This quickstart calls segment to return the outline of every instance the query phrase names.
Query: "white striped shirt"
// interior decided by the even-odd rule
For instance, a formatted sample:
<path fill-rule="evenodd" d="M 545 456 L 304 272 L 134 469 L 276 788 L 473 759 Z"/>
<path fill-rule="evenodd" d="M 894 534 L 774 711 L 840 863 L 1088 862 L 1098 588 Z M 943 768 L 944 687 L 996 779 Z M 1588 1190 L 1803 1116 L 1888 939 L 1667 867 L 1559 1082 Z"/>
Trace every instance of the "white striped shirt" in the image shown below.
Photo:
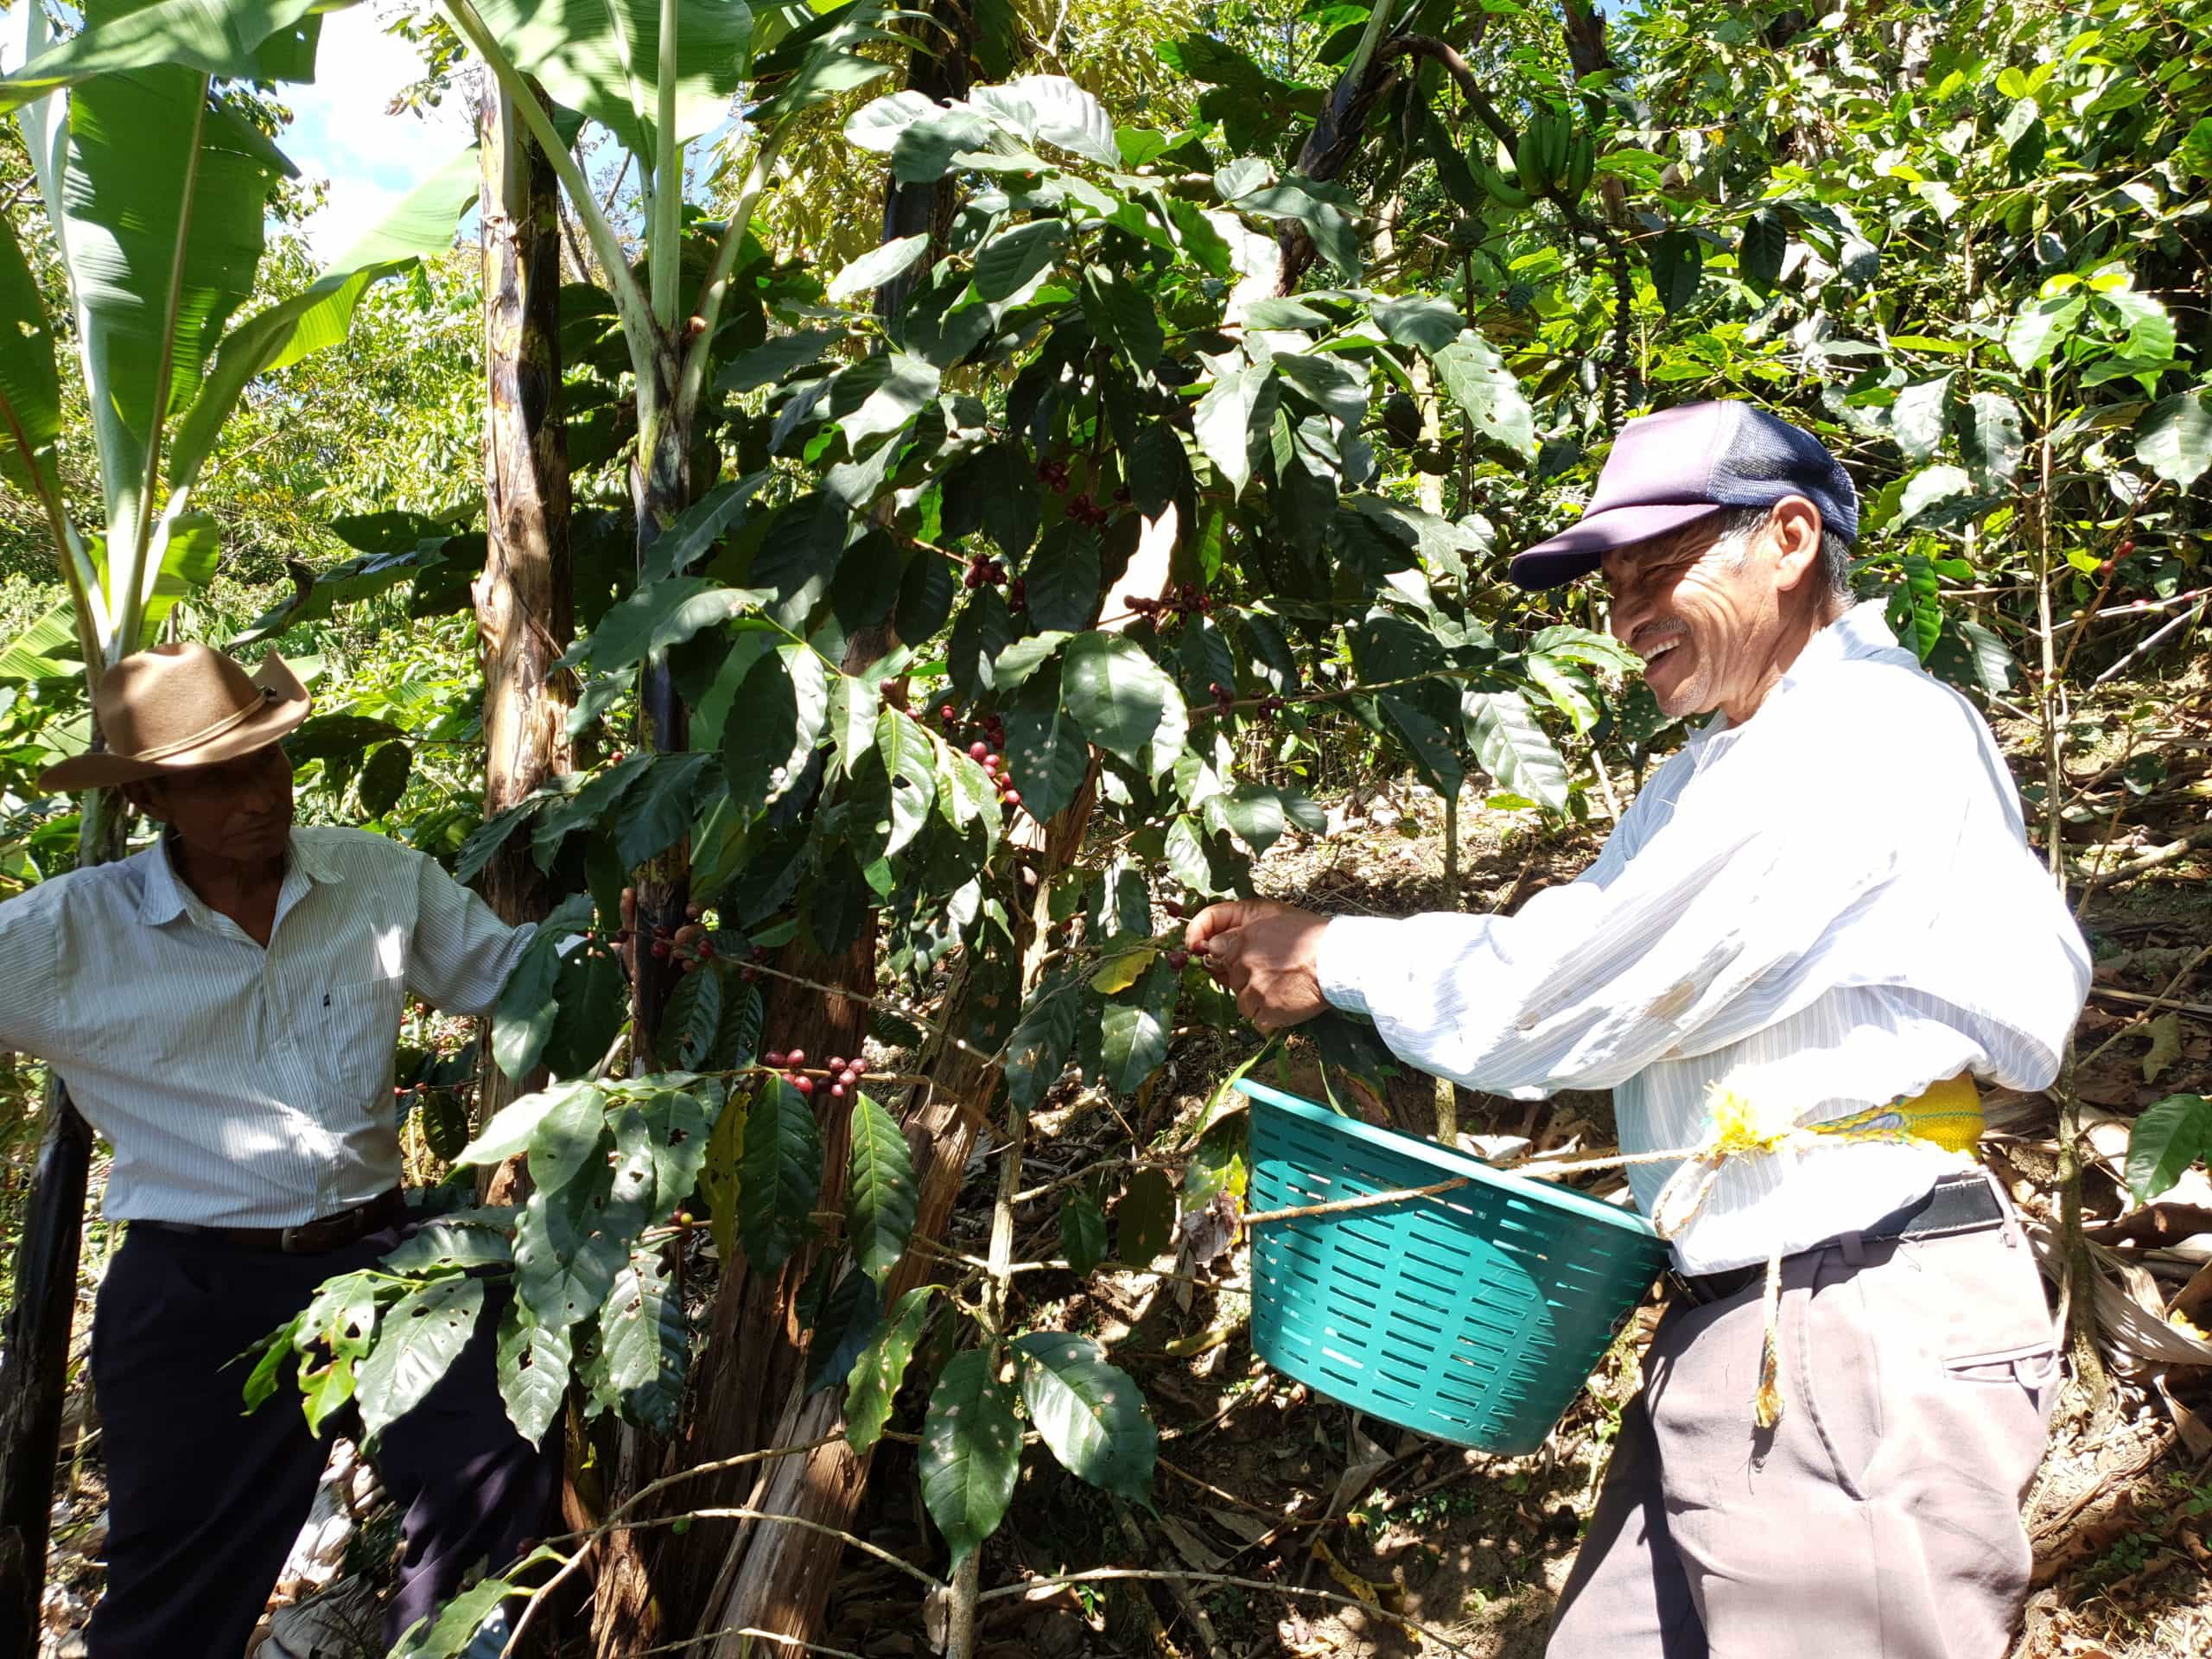
<path fill-rule="evenodd" d="M 296 829 L 266 950 L 176 877 L 164 846 L 54 879 L 0 906 L 0 1046 L 45 1059 L 115 1153 L 103 1207 L 107 1217 L 242 1226 L 292 1226 L 361 1202 L 397 1184 L 402 1174 L 393 1087 L 394 1050 L 404 998 L 410 993 L 453 1014 L 488 1013 L 535 928 L 510 928 L 427 855 L 384 837 L 343 828 Z"/>
<path fill-rule="evenodd" d="M 1706 1137 L 1711 1084 L 1810 1124 L 1850 1115 L 1965 1071 L 2020 1090 L 2050 1083 L 2090 984 L 2089 953 L 2060 893 L 2027 846 L 2016 790 L 1990 730 L 1966 699 L 1924 672 L 1868 602 L 1815 635 L 1751 720 L 1735 728 L 1718 715 L 1653 776 L 1580 879 L 1537 894 L 1512 917 L 1430 914 L 1401 920 L 1338 918 L 1323 932 L 1319 975 L 1332 1003 L 1372 1017 L 1389 1048 L 1413 1065 L 1477 1089 L 1535 1099 L 1567 1088 L 1611 1088 L 1624 1152 L 1690 1148 Z M 1805 1153 L 1731 1160 L 1675 1249 L 1684 1271 L 1712 1273 L 1813 1246 L 1916 1199 L 1961 1160 L 1929 1147 L 1841 1142 Z M 1647 1213 L 1675 1164 L 1632 1168 L 1634 1196 Z"/>

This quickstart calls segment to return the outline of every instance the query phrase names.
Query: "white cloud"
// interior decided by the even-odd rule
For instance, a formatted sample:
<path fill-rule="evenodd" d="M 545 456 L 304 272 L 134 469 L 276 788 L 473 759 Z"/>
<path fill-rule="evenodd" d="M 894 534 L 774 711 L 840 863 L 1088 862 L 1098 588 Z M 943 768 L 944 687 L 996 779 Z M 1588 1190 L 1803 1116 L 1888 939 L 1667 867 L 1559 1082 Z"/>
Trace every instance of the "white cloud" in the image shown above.
<path fill-rule="evenodd" d="M 279 142 L 305 177 L 326 179 L 329 187 L 326 203 L 307 223 L 306 232 L 320 255 L 327 259 L 343 252 L 386 213 L 404 194 L 470 140 L 472 111 L 453 95 L 426 116 L 386 113 L 393 95 L 423 73 L 413 47 L 382 31 L 372 7 L 364 5 L 324 16 L 315 82 L 282 89 L 297 119 Z"/>

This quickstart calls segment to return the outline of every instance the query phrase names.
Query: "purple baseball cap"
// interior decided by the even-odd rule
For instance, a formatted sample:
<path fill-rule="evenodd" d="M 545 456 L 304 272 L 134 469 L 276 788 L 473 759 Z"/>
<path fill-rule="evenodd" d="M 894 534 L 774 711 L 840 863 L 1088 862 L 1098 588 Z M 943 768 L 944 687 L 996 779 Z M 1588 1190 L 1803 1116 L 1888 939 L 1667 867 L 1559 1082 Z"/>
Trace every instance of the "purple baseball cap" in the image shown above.
<path fill-rule="evenodd" d="M 1681 406 L 1631 420 L 1621 429 L 1584 516 L 1571 527 L 1513 557 L 1510 578 L 1524 589 L 1554 587 L 1598 569 L 1605 552 L 1629 547 L 1729 509 L 1772 505 L 1795 494 L 1819 507 L 1825 527 L 1855 540 L 1858 517 L 1856 491 L 1840 461 L 1813 435 L 1746 402 L 1713 401 Z"/>

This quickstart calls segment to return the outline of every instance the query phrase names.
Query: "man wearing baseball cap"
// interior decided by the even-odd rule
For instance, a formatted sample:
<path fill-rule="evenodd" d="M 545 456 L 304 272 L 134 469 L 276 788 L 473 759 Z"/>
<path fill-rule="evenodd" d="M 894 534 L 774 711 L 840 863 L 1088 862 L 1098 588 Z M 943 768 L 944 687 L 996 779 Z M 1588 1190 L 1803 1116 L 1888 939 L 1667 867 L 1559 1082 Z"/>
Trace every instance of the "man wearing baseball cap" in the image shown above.
<path fill-rule="evenodd" d="M 1582 519 L 1513 560 L 1512 578 L 1534 588 L 1602 571 L 1614 636 L 1644 659 L 1646 681 L 1669 715 L 1712 716 L 1646 784 L 1588 871 L 1510 915 L 1330 918 L 1264 901 L 1210 906 L 1187 929 L 1256 1025 L 1280 1029 L 1332 1007 L 1367 1016 L 1402 1059 L 1472 1088 L 1529 1099 L 1567 1089 L 1611 1089 L 1624 1154 L 1685 1151 L 1706 1143 L 1720 1100 L 1809 1130 L 1780 1150 L 1728 1157 L 1678 1230 L 1666 1306 L 1551 1637 L 1554 1659 L 1998 1659 L 2007 1651 L 2031 1568 L 2018 1506 L 2040 1459 L 2058 1372 L 2057 1340 L 2031 1250 L 1999 1188 L 1973 1163 L 1980 1078 L 2029 1091 L 2050 1084 L 2090 981 L 2088 951 L 2059 893 L 2028 849 L 2014 785 L 1986 723 L 1891 636 L 1878 601 L 1853 606 L 1847 579 L 1856 496 L 1845 470 L 1813 436 L 1748 404 L 1716 401 L 1649 415 L 1623 428 Z M 1630 1166 L 1632 1193 L 1649 1213 L 1676 1163 Z"/>
<path fill-rule="evenodd" d="M 308 693 L 274 652 L 255 673 L 205 645 L 175 644 L 124 658 L 101 677 L 93 710 L 106 747 L 50 767 L 41 785 L 57 791 L 118 785 L 163 834 L 136 855 L 51 879 L 0 907 L 0 1047 L 45 1059 L 114 1152 L 103 1211 L 129 1229 L 101 1283 L 90 1356 L 111 1508 L 106 1587 L 86 1633 L 92 1659 L 237 1659 L 313 1501 L 327 1451 L 284 1393 L 250 1414 L 241 1405 L 249 1347 L 303 1310 L 325 1279 L 375 1266 L 410 1235 L 392 1086 L 397 1024 L 410 994 L 452 1014 L 488 1013 L 534 930 L 509 927 L 427 855 L 378 835 L 294 825 L 292 766 L 280 743 L 308 714 Z M 376 1465 L 404 1513 L 405 1547 L 386 1642 L 435 1611 L 473 1569 L 504 1567 L 546 1529 L 558 1470 L 557 1434 L 533 1446 L 509 1424 L 496 1388 L 493 1347 L 505 1289 L 492 1287 L 478 1326 L 449 1370 L 382 1434 Z"/>

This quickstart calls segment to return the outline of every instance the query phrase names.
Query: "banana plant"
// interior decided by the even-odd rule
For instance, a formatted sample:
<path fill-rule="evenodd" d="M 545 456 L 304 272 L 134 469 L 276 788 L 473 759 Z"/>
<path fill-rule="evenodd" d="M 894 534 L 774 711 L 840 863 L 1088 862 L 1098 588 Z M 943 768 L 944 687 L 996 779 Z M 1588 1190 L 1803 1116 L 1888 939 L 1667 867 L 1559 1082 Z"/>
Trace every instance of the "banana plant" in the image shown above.
<path fill-rule="evenodd" d="M 447 245 L 474 183 L 469 157 L 458 156 L 305 291 L 230 326 L 254 285 L 270 191 L 296 169 L 217 84 L 226 79 L 310 80 L 320 22 L 305 0 L 246 0 L 226 9 L 170 0 L 132 9 L 126 0 L 89 0 L 79 34 L 55 41 L 42 4 L 29 0 L 18 8 L 17 69 L 0 84 L 0 111 L 13 112 L 24 140 L 67 288 L 67 326 L 50 317 L 12 222 L 0 226 L 0 470 L 41 510 L 67 594 L 68 623 L 91 691 L 113 663 L 152 642 L 176 600 L 212 575 L 219 548 L 215 522 L 190 504 L 226 419 L 251 381 L 341 339 L 368 284 Z M 91 416 L 102 493 L 98 504 L 67 501 L 55 461 L 62 407 L 57 336 L 73 340 Z M 83 817 L 82 845 L 88 860 L 111 849 L 117 827 L 111 808 L 96 793 Z"/>
<path fill-rule="evenodd" d="M 692 502 L 694 445 L 716 336 L 747 239 L 753 209 L 798 115 L 831 96 L 885 74 L 890 65 L 861 57 L 855 48 L 892 38 L 878 26 L 883 0 L 850 0 L 816 16 L 788 6 L 756 14 L 737 0 L 439 0 L 440 9 L 491 72 L 553 167 L 607 277 L 633 373 L 637 436 L 632 477 L 641 589 L 660 576 L 676 579 L 658 597 L 689 623 L 688 631 L 655 626 L 655 645 L 640 668 L 640 748 L 665 753 L 688 747 L 687 717 L 665 664 L 666 645 L 713 620 L 682 605 L 683 573 L 656 543 Z M 755 99 L 743 116 L 751 137 L 696 292 L 683 304 L 685 146 L 728 119 L 741 86 Z M 644 261 L 635 269 L 622 236 L 601 205 L 556 123 L 567 112 L 601 124 L 636 159 L 643 188 Z M 688 892 L 688 854 L 682 842 L 652 857 L 635 874 L 639 928 L 671 931 L 681 922 Z M 675 979 L 675 963 L 639 953 L 635 1027 L 647 1051 Z"/>

